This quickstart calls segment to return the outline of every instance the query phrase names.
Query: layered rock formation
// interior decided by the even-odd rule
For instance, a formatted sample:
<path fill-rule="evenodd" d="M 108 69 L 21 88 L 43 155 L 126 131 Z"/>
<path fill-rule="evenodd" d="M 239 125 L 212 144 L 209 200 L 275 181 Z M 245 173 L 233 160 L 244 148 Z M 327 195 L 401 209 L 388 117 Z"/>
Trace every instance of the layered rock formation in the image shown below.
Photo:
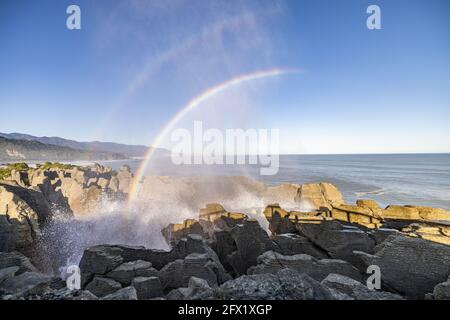
<path fill-rule="evenodd" d="M 53 168 L 49 165 L 32 169 L 11 171 L 7 181 L 0 181 L 0 298 L 5 299 L 73 299 L 80 300 L 103 299 L 317 299 L 336 300 L 449 299 L 450 253 L 450 212 L 435 208 L 391 205 L 383 209 L 373 200 L 358 200 L 355 205 L 345 204 L 337 188 L 327 183 L 302 185 L 288 184 L 275 187 L 269 187 L 246 178 L 192 178 L 178 179 L 159 177 L 147 177 L 140 194 L 144 201 L 188 201 L 190 206 L 199 212 L 198 216 L 163 227 L 162 234 L 172 249 L 159 250 L 136 246 L 102 244 L 86 248 L 79 264 L 81 272 L 81 290 L 66 289 L 65 282 L 57 277 L 43 273 L 37 254 L 44 252 L 39 241 L 41 229 L 57 215 L 64 215 L 70 219 L 83 217 L 95 211 L 98 204 L 104 200 L 121 200 L 128 194 L 132 175 L 127 166 L 116 172 L 98 165 L 88 168 L 57 165 Z M 381 269 L 381 290 L 371 290 L 366 286 L 367 268 L 374 265 Z M 240 210 L 230 212 L 224 208 L 248 198 L 253 199 L 242 207 L 265 206 L 262 215 Z"/>
<path fill-rule="evenodd" d="M 39 259 L 37 249 L 39 237 L 42 229 L 54 217 L 79 217 L 94 212 L 103 199 L 115 199 L 119 200 L 124 198 L 128 189 L 132 175 L 128 167 L 122 168 L 119 172 L 115 172 L 108 168 L 98 165 L 90 167 L 79 167 L 68 165 L 46 163 L 35 168 L 26 167 L 22 170 L 12 169 L 5 180 L 0 180 L 0 251 L 10 252 L 15 250 L 35 259 Z"/>

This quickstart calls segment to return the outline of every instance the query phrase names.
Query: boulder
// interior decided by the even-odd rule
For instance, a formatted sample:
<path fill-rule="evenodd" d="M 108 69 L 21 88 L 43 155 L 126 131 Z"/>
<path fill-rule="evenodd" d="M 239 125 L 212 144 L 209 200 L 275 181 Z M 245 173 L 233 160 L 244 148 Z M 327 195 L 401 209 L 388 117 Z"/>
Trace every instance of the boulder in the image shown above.
<path fill-rule="evenodd" d="M 278 211 L 275 211 L 270 218 L 269 229 L 272 233 L 277 235 L 278 234 L 293 233 L 297 231 L 297 229 L 296 224 L 291 221 L 290 222 L 289 216 L 286 216 L 282 217 Z"/>
<path fill-rule="evenodd" d="M 101 245 L 87 248 L 84 252 L 79 265 L 81 274 L 81 283 L 82 289 L 93 278 L 95 274 L 103 275 L 119 266 L 124 260 L 121 255 L 122 251 L 121 248 L 114 246 L 107 246 Z"/>
<path fill-rule="evenodd" d="M 210 286 L 206 280 L 194 277 L 191 277 L 187 288 L 180 288 L 170 291 L 166 298 L 169 300 L 192 300 L 201 299 L 204 297 L 208 297 L 213 294 L 213 290 Z"/>
<path fill-rule="evenodd" d="M 216 253 L 220 261 L 226 270 L 234 274 L 234 270 L 229 262 L 228 256 L 232 254 L 233 252 L 237 250 L 236 244 L 233 239 L 230 232 L 226 231 L 218 231 L 214 233 L 215 241 L 211 245 L 212 248 Z"/>
<path fill-rule="evenodd" d="M 149 262 L 141 260 L 136 260 L 138 261 L 125 262 L 106 274 L 107 277 L 112 279 L 120 283 L 125 286 L 131 285 L 132 280 L 136 277 L 148 277 L 157 276 L 158 272 L 156 269 L 152 268 L 152 264 Z"/>
<path fill-rule="evenodd" d="M 295 234 L 281 234 L 274 237 L 273 239 L 283 255 L 307 254 L 316 258 L 320 259 L 328 257 L 325 251 L 321 250 L 305 237 Z"/>
<path fill-rule="evenodd" d="M 354 279 L 358 281 L 362 281 L 362 276 L 356 268 L 347 262 L 340 260 L 326 259 L 318 260 L 311 256 L 304 254 L 287 256 L 271 251 L 269 251 L 258 257 L 258 265 L 254 267 L 249 268 L 248 273 L 249 274 L 277 273 L 280 269 L 288 268 L 306 274 L 316 280 L 321 281 L 331 273 L 336 273 L 344 275 Z"/>
<path fill-rule="evenodd" d="M 183 287 L 187 287 L 190 277 L 197 277 L 205 280 L 212 286 L 214 286 L 224 282 L 230 279 L 229 275 L 225 271 L 220 262 L 212 258 L 206 253 L 202 254 L 198 253 L 192 253 L 183 260 L 177 260 L 170 263 L 160 270 L 159 275 L 162 285 L 165 290 Z"/>
<path fill-rule="evenodd" d="M 448 280 L 444 282 L 440 283 L 434 287 L 433 292 L 433 298 L 436 300 L 450 300 L 450 275 L 448 279 Z"/>
<path fill-rule="evenodd" d="M 93 294 L 98 297 L 102 297 L 117 291 L 118 290 L 122 288 L 121 284 L 118 282 L 112 279 L 107 278 L 98 276 L 95 276 L 91 282 L 86 285 L 85 289 L 89 291 Z"/>
<path fill-rule="evenodd" d="M 341 259 L 351 263 L 357 267 L 361 267 L 362 262 L 358 256 L 354 255 L 353 251 L 360 251 L 369 253 L 373 253 L 375 242 L 373 238 L 367 233 L 358 228 L 349 226 L 345 226 L 334 220 L 332 221 L 325 221 L 320 224 L 301 224 L 300 229 L 301 234 L 306 237 L 318 247 L 327 252 L 330 257 L 336 259 Z"/>
<path fill-rule="evenodd" d="M 381 271 L 383 285 L 387 288 L 406 296 L 419 299 L 423 299 L 426 293 L 431 292 L 437 284 L 445 281 L 450 273 L 450 247 L 445 245 L 440 244 L 418 238 L 414 238 L 399 234 L 390 236 L 383 242 L 375 248 L 375 254 L 370 254 L 357 252 L 366 265 L 376 265 L 380 267 Z"/>
<path fill-rule="evenodd" d="M 18 299 L 26 296 L 32 294 L 38 294 L 42 293 L 48 289 L 51 281 L 52 281 L 52 277 L 50 276 L 35 272 L 25 272 L 15 276 L 7 279 L 3 281 L 0 285 L 0 294 L 4 296 L 9 296 L 13 299 Z"/>
<path fill-rule="evenodd" d="M 144 277 L 140 276 L 133 279 L 131 285 L 136 289 L 138 300 L 146 300 L 158 297 L 163 297 L 164 295 L 162 286 L 160 281 L 158 277 Z"/>
<path fill-rule="evenodd" d="M 137 300 L 137 293 L 135 288 L 133 287 L 126 287 L 104 297 L 100 300 Z"/>
<path fill-rule="evenodd" d="M 334 296 L 339 300 L 402 300 L 403 298 L 399 295 L 387 292 L 374 290 L 370 290 L 367 286 L 351 278 L 347 277 L 343 275 L 331 273 L 320 283 L 330 289 Z"/>
<path fill-rule="evenodd" d="M 176 243 L 182 239 L 182 238 L 186 238 L 189 234 L 194 234 L 202 236 L 204 239 L 209 237 L 208 233 L 204 231 L 203 226 L 200 222 L 194 219 L 186 219 L 183 223 L 177 224 L 169 224 L 168 226 L 161 230 L 162 234 L 166 240 L 168 244 L 172 245 Z"/>
<path fill-rule="evenodd" d="M 125 282 L 127 285 L 135 276 L 155 276 L 155 269 L 159 270 L 168 264 L 178 259 L 183 259 L 191 253 L 205 253 L 221 267 L 220 261 L 217 255 L 207 244 L 201 236 L 195 235 L 188 235 L 187 237 L 180 240 L 170 251 L 147 249 L 141 246 L 109 245 L 100 245 L 87 248 L 84 252 L 80 262 L 82 288 L 96 275 L 105 275 L 124 263 L 134 262 L 123 266 L 117 271 L 122 274 L 128 270 Z M 140 273 L 136 273 L 130 270 L 137 260 L 142 260 L 138 263 L 139 268 L 147 271 Z M 146 269 L 147 264 L 143 262 L 150 262 L 152 268 Z"/>
<path fill-rule="evenodd" d="M 277 251 L 278 249 L 273 241 L 269 237 L 266 231 L 264 231 L 256 220 L 246 220 L 243 224 L 237 225 L 231 230 L 231 235 L 236 245 L 237 251 L 229 256 L 229 260 L 236 274 L 244 274 L 250 266 L 256 265 L 258 256 L 267 251 Z"/>
<path fill-rule="evenodd" d="M 333 298 L 331 292 L 317 281 L 305 274 L 301 274 L 296 271 L 289 269 L 283 269 L 274 274 L 267 274 L 245 275 L 239 277 L 233 280 L 227 281 L 218 288 L 214 290 L 213 296 L 211 298 L 215 299 L 234 300 L 328 300 Z"/>

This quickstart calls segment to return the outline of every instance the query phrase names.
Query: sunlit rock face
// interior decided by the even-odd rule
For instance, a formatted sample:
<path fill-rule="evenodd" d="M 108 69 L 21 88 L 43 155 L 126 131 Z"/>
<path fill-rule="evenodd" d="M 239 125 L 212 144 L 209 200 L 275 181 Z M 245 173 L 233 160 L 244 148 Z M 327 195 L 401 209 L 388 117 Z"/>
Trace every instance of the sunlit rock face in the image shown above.
<path fill-rule="evenodd" d="M 169 199 L 184 204 L 196 212 L 207 203 L 220 202 L 227 210 L 246 210 L 256 208 L 260 211 L 270 204 L 277 203 L 286 209 L 306 211 L 312 211 L 323 207 L 330 208 L 333 204 L 338 205 L 343 203 L 342 195 L 336 187 L 328 183 L 306 184 L 302 185 L 294 184 L 284 184 L 277 186 L 267 186 L 263 183 L 249 178 L 240 176 L 236 177 L 217 176 L 213 177 L 200 177 L 178 178 L 154 176 L 149 176 L 144 179 L 138 196 L 139 200 L 145 202 L 154 200 L 160 201 Z"/>

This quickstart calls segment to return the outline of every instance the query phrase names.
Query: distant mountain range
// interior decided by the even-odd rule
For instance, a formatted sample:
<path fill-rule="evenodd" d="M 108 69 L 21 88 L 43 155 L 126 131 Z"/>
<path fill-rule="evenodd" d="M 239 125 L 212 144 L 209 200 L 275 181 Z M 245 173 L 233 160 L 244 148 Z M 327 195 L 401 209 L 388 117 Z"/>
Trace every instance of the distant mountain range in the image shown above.
<path fill-rule="evenodd" d="M 18 133 L 0 133 L 0 161 L 7 161 L 33 160 L 44 161 L 64 161 L 87 160 L 112 160 L 127 159 L 133 157 L 143 157 L 149 148 L 142 145 L 130 145 L 107 142 L 100 142 L 96 141 L 90 142 L 82 142 L 56 137 L 38 137 L 26 134 Z M 167 150 L 157 148 L 157 154 L 167 153 Z"/>

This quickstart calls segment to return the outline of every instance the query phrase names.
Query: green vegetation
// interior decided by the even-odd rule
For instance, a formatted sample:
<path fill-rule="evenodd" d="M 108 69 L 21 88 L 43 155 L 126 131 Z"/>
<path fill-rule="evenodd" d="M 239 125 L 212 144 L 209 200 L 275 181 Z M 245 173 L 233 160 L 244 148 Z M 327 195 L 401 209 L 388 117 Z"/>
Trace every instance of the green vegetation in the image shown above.
<path fill-rule="evenodd" d="M 27 171 L 34 170 L 34 168 L 30 168 L 26 163 L 10 163 L 12 164 L 7 164 L 3 167 L 0 167 L 0 180 L 5 180 L 11 176 L 11 172 L 12 170 L 21 171 Z M 74 168 L 78 166 L 68 164 L 64 164 L 56 162 L 46 162 L 43 164 L 37 164 L 36 167 L 37 168 L 44 170 L 57 169 L 69 170 Z"/>
<path fill-rule="evenodd" d="M 36 167 L 40 169 L 46 170 L 51 169 L 61 169 L 68 170 L 72 169 L 76 167 L 75 165 L 68 164 L 64 164 L 57 162 L 46 162 L 43 164 L 38 164 Z"/>
<path fill-rule="evenodd" d="M 8 164 L 4 167 L 1 167 L 0 170 L 0 180 L 4 180 L 11 176 L 11 172 L 12 170 L 21 171 L 26 171 L 30 169 L 28 165 L 25 163 L 11 163 L 13 164 Z"/>

